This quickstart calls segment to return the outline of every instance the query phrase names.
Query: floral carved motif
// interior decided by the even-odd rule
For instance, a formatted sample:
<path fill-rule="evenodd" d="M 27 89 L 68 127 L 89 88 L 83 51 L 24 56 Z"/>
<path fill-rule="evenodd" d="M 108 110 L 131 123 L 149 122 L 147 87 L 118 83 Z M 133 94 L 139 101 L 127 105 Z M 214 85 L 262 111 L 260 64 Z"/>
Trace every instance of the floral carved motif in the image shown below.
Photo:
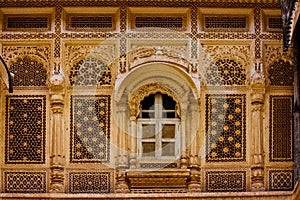
<path fill-rule="evenodd" d="M 67 46 L 66 57 L 65 61 L 67 68 L 71 85 L 105 85 L 110 84 L 111 80 L 111 67 L 115 62 L 116 54 L 116 50 L 114 45 L 100 45 L 96 46 L 90 45 L 76 45 L 74 46 Z"/>
<path fill-rule="evenodd" d="M 283 53 L 283 48 L 281 44 L 279 45 L 266 45 L 265 48 L 265 63 L 267 67 L 268 67 L 273 63 L 277 60 L 279 59 L 283 59 L 288 60 L 291 62 L 293 61 L 293 55 L 292 50 L 291 50 L 284 52 Z M 269 68 L 267 68 L 267 69 L 268 70 Z"/>
<path fill-rule="evenodd" d="M 66 58 L 66 63 L 70 63 L 71 65 L 75 62 L 85 57 L 93 57 L 99 59 L 108 64 L 110 64 L 114 62 L 117 56 L 116 53 L 116 49 L 114 45 L 103 44 L 97 46 L 93 45 L 77 45 L 67 46 L 65 58 Z"/>
<path fill-rule="evenodd" d="M 175 63 L 180 65 L 188 71 L 190 71 L 192 67 L 192 65 L 189 60 L 185 52 L 187 52 L 187 47 L 185 46 L 164 46 L 162 47 L 158 46 L 154 46 L 140 47 L 136 46 L 129 54 L 129 62 L 132 68 L 141 64 L 154 61 L 162 61 L 171 63 Z"/>
<path fill-rule="evenodd" d="M 10 63 L 15 60 L 17 59 L 15 58 L 29 56 L 38 60 L 39 61 L 41 61 L 46 68 L 49 68 L 50 67 L 51 59 L 51 47 L 48 45 L 44 46 L 3 46 L 2 53 L 3 59 L 4 57 L 5 62 Z"/>

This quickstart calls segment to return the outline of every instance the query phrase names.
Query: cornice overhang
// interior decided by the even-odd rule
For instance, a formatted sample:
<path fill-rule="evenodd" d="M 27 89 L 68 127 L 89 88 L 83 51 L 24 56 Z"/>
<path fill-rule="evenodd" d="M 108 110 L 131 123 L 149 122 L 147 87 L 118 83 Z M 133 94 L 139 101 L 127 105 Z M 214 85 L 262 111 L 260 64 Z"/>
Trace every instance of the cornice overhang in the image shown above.
<path fill-rule="evenodd" d="M 296 18 L 297 18 L 299 14 L 295 15 L 297 8 L 298 0 L 281 0 L 281 10 L 282 14 L 283 30 L 283 42 L 284 50 L 286 50 L 289 48 L 291 41 L 293 33 L 294 28 L 296 23 Z"/>

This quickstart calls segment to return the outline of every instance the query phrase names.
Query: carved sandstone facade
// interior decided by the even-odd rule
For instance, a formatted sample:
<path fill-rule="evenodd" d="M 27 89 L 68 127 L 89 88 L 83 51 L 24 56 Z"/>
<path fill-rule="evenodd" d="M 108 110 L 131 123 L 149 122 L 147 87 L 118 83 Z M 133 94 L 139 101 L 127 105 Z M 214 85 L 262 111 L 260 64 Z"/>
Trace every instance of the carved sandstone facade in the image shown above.
<path fill-rule="evenodd" d="M 3 146 L 0 159 L 0 198 L 25 198 L 50 199 L 79 198 L 86 199 L 91 197 L 113 199 L 148 198 L 193 199 L 202 197 L 228 199 L 238 196 L 242 199 L 260 198 L 277 199 L 298 199 L 299 189 L 293 170 L 298 167 L 294 162 L 294 137 L 293 105 L 294 83 L 293 70 L 294 60 L 292 50 L 283 51 L 280 5 L 278 1 L 227 1 L 179 1 L 175 0 L 155 1 L 72 1 L 7 0 L 1 2 L 1 19 L 0 44 L 1 54 L 14 76 L 14 92 L 9 94 L 3 80 L 1 84 L 0 141 Z"/>

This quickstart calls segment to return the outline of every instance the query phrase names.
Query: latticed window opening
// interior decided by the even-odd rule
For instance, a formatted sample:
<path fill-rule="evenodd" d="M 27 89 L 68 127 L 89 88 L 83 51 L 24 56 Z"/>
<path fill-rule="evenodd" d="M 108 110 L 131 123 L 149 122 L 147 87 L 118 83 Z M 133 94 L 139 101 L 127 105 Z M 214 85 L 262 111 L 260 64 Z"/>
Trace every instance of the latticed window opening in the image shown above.
<path fill-rule="evenodd" d="M 178 139 L 180 122 L 176 112 L 176 104 L 174 100 L 167 95 L 158 93 L 156 94 L 152 94 L 145 98 L 141 103 L 141 110 L 139 118 L 137 122 L 138 124 L 138 152 L 139 158 L 144 158 L 169 159 L 173 159 L 179 155 L 179 143 Z"/>
<path fill-rule="evenodd" d="M 11 31 L 32 31 L 36 30 L 39 31 L 43 31 L 50 30 L 50 15 L 42 15 L 44 16 L 38 15 L 4 15 L 4 19 L 5 21 L 4 26 L 4 30 Z"/>
<path fill-rule="evenodd" d="M 282 18 L 280 17 L 269 17 L 268 20 L 268 29 L 272 29 L 281 30 L 282 28 Z"/>
<path fill-rule="evenodd" d="M 269 124 L 270 128 L 270 136 L 269 140 L 270 146 L 270 153 L 269 157 L 270 161 L 275 162 L 285 162 L 293 160 L 293 106 L 293 96 L 284 95 L 280 96 L 270 95 L 270 120 Z"/>
<path fill-rule="evenodd" d="M 138 28 L 150 28 L 148 27 L 157 28 L 163 28 L 176 29 L 180 29 L 184 28 L 184 26 L 185 20 L 183 16 L 136 16 L 135 19 L 135 27 Z"/>
<path fill-rule="evenodd" d="M 244 85 L 246 80 L 246 73 L 244 68 L 242 64 L 238 62 L 233 59 L 229 59 L 225 58 L 226 59 L 221 59 L 217 60 L 214 64 L 211 64 L 206 72 L 206 80 L 208 85 Z"/>
<path fill-rule="evenodd" d="M 47 74 L 47 72 L 42 63 L 39 62 L 27 56 L 23 58 L 19 58 L 14 62 L 10 65 L 10 70 L 14 75 L 13 85 L 16 86 L 46 86 Z"/>
<path fill-rule="evenodd" d="M 205 16 L 204 19 L 205 29 L 212 30 L 221 30 L 228 29 L 245 30 L 247 27 L 247 17 L 245 16 L 229 16 L 219 15 L 215 15 L 213 16 Z"/>
<path fill-rule="evenodd" d="M 102 30 L 111 30 L 114 28 L 113 17 L 112 15 L 69 15 L 68 18 L 68 29 L 75 30 L 93 30 L 93 29 L 97 30 L 101 29 Z"/>
<path fill-rule="evenodd" d="M 110 85 L 111 81 L 111 72 L 109 66 L 99 59 L 89 57 L 87 58 L 79 61 L 72 66 L 69 77 L 71 87 L 72 86 L 97 86 Z"/>
<path fill-rule="evenodd" d="M 283 60 L 279 60 L 275 62 L 270 66 L 269 77 L 271 86 L 292 86 L 293 84 L 293 68 L 291 64 L 287 61 L 287 62 Z"/>

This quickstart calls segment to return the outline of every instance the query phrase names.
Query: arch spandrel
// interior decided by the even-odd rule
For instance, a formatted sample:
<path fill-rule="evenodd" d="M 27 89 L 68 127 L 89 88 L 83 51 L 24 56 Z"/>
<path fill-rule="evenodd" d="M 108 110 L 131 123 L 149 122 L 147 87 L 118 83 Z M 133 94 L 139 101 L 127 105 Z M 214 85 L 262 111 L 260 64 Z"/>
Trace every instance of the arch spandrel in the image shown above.
<path fill-rule="evenodd" d="M 129 95 L 133 93 L 132 92 L 145 85 L 153 84 L 155 83 L 163 86 L 173 91 L 176 97 L 180 97 L 179 102 L 187 100 L 189 92 L 190 94 L 191 92 L 193 97 L 196 101 L 200 96 L 200 80 L 198 77 L 194 77 L 185 71 L 179 66 L 163 62 L 153 62 L 144 64 L 133 69 L 127 73 L 119 76 L 116 81 L 115 87 L 114 98 L 117 103 L 121 103 L 122 99 L 129 99 Z"/>

